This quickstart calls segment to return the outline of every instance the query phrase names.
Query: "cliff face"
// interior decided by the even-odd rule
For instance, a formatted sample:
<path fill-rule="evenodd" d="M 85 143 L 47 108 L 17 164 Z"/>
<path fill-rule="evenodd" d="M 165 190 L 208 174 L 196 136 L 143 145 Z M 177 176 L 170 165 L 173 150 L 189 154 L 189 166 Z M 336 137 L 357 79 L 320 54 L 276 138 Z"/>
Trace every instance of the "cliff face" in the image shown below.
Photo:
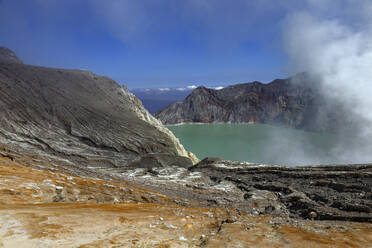
<path fill-rule="evenodd" d="M 233 85 L 220 90 L 208 89 L 202 86 L 196 89 L 182 102 L 175 103 L 156 113 L 155 116 L 165 124 L 172 124 L 192 122 L 212 123 L 217 122 L 232 123 L 258 123 L 277 124 L 289 127 L 300 128 L 312 130 L 329 130 L 333 128 L 335 124 L 334 120 L 341 120 L 343 114 L 342 107 L 334 102 L 331 105 L 320 93 L 319 86 L 307 74 L 303 73 L 288 79 L 277 79 L 268 84 L 257 82 Z M 324 108 L 325 104 L 341 111 L 329 111 Z"/>
<path fill-rule="evenodd" d="M 169 130 L 165 128 L 143 108 L 141 102 L 130 93 L 126 87 L 122 87 L 109 78 L 99 76 L 87 71 L 54 69 L 7 62 L 0 65 L 0 142 L 12 150 L 29 154 L 36 154 L 40 156 L 62 162 L 77 172 L 91 168 L 123 168 L 140 159 L 145 155 L 152 154 L 155 160 L 159 156 L 168 155 L 175 161 L 180 161 L 180 166 L 188 166 L 197 160 L 193 155 L 188 153 Z"/>

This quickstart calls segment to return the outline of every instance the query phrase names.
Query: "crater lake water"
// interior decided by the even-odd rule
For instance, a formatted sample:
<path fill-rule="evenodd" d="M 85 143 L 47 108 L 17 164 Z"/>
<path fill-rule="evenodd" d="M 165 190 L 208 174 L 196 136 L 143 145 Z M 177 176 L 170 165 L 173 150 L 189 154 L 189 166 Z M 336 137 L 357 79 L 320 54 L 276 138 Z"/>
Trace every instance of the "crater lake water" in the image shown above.
<path fill-rule="evenodd" d="M 185 124 L 181 125 L 167 126 L 171 130 L 184 146 L 187 150 L 192 152 L 200 159 L 207 157 L 218 157 L 230 160 L 283 165 L 325 164 L 335 163 L 338 162 L 336 149 L 337 150 L 338 137 L 335 134 L 311 132 L 263 124 Z"/>

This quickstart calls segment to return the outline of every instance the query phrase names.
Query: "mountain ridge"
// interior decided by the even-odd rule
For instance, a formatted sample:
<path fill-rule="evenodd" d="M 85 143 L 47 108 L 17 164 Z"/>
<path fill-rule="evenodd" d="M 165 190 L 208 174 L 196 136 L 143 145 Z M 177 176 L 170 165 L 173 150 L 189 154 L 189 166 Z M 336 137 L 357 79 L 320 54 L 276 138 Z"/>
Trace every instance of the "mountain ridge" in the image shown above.
<path fill-rule="evenodd" d="M 174 103 L 183 100 L 198 86 L 192 85 L 184 87 L 176 87 L 154 88 L 134 88 L 130 90 L 135 96 L 141 100 L 145 108 L 152 114 L 153 114 Z M 224 87 L 218 86 L 216 87 L 208 87 L 215 89 L 220 89 Z"/>
<path fill-rule="evenodd" d="M 271 82 L 266 84 L 257 81 L 232 85 L 226 87 L 220 90 L 207 89 L 206 87 L 198 87 L 191 94 L 186 97 L 184 101 L 175 103 L 154 114 L 163 124 L 168 125 L 184 123 L 260 123 L 269 124 L 315 131 L 333 131 L 344 126 L 348 126 L 352 121 L 345 117 L 345 110 L 340 102 L 336 99 L 328 100 L 321 92 L 322 89 L 317 80 L 306 73 L 300 73 L 287 79 L 276 79 Z M 330 110 L 326 110 L 321 106 L 329 106 Z"/>
<path fill-rule="evenodd" d="M 10 62 L 0 64 L 0 142 L 15 151 L 28 154 L 35 154 L 42 157 L 55 160 L 56 164 L 63 163 L 65 167 L 73 170 L 77 173 L 84 173 L 92 168 L 124 168 L 147 154 L 153 154 L 154 159 L 161 159 L 164 153 L 177 160 L 179 156 L 180 165 L 191 165 L 197 161 L 196 157 L 186 151 L 172 133 L 146 111 L 140 102 L 125 86 L 121 86 L 107 77 L 99 76 L 89 71 L 49 68 Z"/>

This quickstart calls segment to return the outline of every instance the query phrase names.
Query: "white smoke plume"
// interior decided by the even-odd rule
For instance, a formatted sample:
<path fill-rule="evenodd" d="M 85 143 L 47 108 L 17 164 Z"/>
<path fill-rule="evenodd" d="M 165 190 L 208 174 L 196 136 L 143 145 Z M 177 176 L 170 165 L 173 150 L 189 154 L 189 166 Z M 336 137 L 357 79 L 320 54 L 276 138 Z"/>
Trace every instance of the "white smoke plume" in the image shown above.
<path fill-rule="evenodd" d="M 343 1 L 307 0 L 309 8 L 295 11 L 288 14 L 283 24 L 283 32 L 285 48 L 289 58 L 288 70 L 291 72 L 306 71 L 320 79 L 321 91 L 325 98 L 341 102 L 348 113 L 348 117 L 359 123 L 358 127 L 349 133 L 340 133 L 340 142 L 331 152 L 336 162 L 349 163 L 372 162 L 372 18 L 372 1 Z M 312 163 L 317 159 L 304 156 L 302 160 Z M 303 151 L 298 151 L 299 155 Z"/>

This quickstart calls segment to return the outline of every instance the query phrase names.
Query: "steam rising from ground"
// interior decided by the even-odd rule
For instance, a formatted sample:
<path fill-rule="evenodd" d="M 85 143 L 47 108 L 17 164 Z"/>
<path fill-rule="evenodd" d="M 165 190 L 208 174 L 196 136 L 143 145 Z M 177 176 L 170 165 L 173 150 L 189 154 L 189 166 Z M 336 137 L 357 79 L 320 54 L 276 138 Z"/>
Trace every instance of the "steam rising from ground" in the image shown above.
<path fill-rule="evenodd" d="M 306 71 L 320 80 L 320 91 L 328 101 L 336 101 L 341 103 L 346 111 L 345 126 L 349 120 L 357 124 L 351 129 L 346 129 L 339 130 L 340 142 L 331 152 L 336 162 L 351 163 L 372 162 L 372 18 L 372 1 L 330 1 L 312 0 L 307 3 L 313 7 L 311 11 L 295 11 L 288 15 L 283 24 L 285 48 L 289 57 L 289 63 L 288 70 L 291 72 Z M 306 163 L 318 163 L 316 158 L 307 156 L 307 153 L 299 148 L 292 151 L 296 155 L 296 160 L 301 160 Z M 289 138 L 276 135 L 277 138 L 290 142 Z M 324 10 L 328 11 L 328 15 L 324 14 Z M 335 7 L 335 3 L 340 4 Z"/>

